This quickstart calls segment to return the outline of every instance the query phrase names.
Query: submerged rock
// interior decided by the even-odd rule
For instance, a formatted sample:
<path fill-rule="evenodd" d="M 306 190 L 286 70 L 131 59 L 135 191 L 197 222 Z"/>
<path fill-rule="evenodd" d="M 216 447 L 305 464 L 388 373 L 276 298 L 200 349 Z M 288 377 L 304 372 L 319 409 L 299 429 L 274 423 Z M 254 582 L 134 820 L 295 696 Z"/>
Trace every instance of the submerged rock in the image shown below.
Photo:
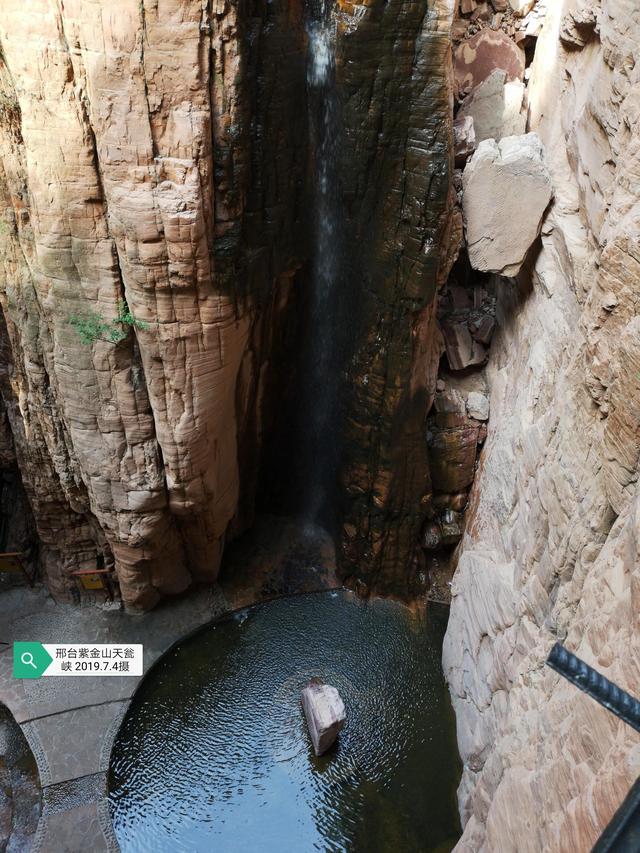
<path fill-rule="evenodd" d="M 320 756 L 327 752 L 335 742 L 346 720 L 345 706 L 336 688 L 317 681 L 311 681 L 301 692 L 302 703 L 310 736 L 316 756 Z"/>

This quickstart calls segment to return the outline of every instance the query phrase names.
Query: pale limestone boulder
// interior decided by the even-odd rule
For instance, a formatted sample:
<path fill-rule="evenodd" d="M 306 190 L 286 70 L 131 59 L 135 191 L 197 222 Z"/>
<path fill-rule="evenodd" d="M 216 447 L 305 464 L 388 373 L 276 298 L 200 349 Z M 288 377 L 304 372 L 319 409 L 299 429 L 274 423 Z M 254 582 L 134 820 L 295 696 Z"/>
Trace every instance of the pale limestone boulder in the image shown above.
<path fill-rule="evenodd" d="M 467 400 L 467 411 L 470 417 L 480 421 L 487 421 L 489 417 L 489 400 L 487 396 L 479 392 L 473 391 L 469 393 Z"/>
<path fill-rule="evenodd" d="M 526 127 L 526 116 L 521 113 L 526 86 L 519 80 L 507 81 L 507 73 L 502 69 L 496 69 L 481 83 L 473 91 L 464 101 L 457 116 L 456 123 L 461 123 L 472 118 L 476 144 L 488 139 L 500 139 L 504 137 L 524 134 Z"/>
<path fill-rule="evenodd" d="M 310 736 L 316 756 L 320 756 L 327 752 L 335 742 L 346 721 L 345 707 L 337 689 L 329 685 L 312 681 L 301 692 L 302 703 Z"/>
<path fill-rule="evenodd" d="M 529 249 L 539 234 L 544 213 L 552 197 L 551 179 L 543 158 L 542 146 L 537 134 L 506 137 L 498 142 L 491 140 L 483 141 L 467 165 L 463 174 L 463 210 L 470 263 L 474 269 L 514 277 L 521 268 Z"/>
<path fill-rule="evenodd" d="M 527 15 L 531 11 L 535 4 L 535 0 L 508 0 L 511 8 L 516 16 L 523 17 Z"/>

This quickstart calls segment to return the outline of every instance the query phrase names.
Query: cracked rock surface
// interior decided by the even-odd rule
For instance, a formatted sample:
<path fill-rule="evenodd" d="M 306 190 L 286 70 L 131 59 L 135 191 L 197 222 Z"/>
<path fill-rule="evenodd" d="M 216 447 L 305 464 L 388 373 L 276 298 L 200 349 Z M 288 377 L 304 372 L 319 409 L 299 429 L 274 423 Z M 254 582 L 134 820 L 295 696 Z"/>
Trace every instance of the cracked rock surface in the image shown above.
<path fill-rule="evenodd" d="M 640 337 L 637 314 L 640 217 L 639 82 L 636 60 L 640 12 L 625 0 L 594 2 L 597 18 L 590 42 L 565 48 L 566 15 L 574 11 L 575 3 L 549 4 L 534 60 L 529 89 L 531 125 L 544 146 L 555 198 L 541 235 L 541 248 L 513 282 L 498 280 L 497 330 L 488 369 L 491 417 L 482 463 L 471 494 L 470 515 L 461 545 L 443 661 L 454 701 L 464 776 L 458 793 L 465 831 L 457 849 L 461 853 L 561 853 L 588 853 L 640 773 L 639 735 L 543 665 L 556 639 L 629 692 L 640 694 L 640 591 L 638 466 L 640 457 L 639 410 Z"/>

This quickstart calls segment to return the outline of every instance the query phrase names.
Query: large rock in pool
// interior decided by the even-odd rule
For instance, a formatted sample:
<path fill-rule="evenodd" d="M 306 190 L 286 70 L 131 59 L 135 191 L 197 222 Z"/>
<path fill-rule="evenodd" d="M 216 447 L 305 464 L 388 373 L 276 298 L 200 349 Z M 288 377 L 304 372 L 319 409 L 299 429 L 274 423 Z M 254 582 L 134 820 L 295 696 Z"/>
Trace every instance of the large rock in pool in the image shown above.
<path fill-rule="evenodd" d="M 317 681 L 311 681 L 301 692 L 302 703 L 315 754 L 319 756 L 327 752 L 336 740 L 346 720 L 345 706 L 336 688 Z"/>
<path fill-rule="evenodd" d="M 472 267 L 477 270 L 515 277 L 520 269 L 529 249 L 539 234 L 544 213 L 552 197 L 552 186 L 549 173 L 544 163 L 542 145 L 536 134 L 531 133 L 521 136 L 506 137 L 499 141 L 487 140 L 481 142 L 472 158 L 468 162 L 463 174 L 463 209 L 469 258 Z"/>

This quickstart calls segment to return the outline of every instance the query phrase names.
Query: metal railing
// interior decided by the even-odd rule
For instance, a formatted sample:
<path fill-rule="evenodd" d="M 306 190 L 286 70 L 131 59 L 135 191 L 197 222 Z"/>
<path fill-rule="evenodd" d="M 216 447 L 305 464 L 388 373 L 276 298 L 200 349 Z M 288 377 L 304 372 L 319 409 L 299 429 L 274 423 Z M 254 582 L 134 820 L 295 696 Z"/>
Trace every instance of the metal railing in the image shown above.
<path fill-rule="evenodd" d="M 546 664 L 640 733 L 640 701 L 616 685 L 565 648 L 560 643 L 556 643 L 548 656 Z M 638 779 L 593 848 L 592 853 L 640 853 L 640 779 Z"/>

